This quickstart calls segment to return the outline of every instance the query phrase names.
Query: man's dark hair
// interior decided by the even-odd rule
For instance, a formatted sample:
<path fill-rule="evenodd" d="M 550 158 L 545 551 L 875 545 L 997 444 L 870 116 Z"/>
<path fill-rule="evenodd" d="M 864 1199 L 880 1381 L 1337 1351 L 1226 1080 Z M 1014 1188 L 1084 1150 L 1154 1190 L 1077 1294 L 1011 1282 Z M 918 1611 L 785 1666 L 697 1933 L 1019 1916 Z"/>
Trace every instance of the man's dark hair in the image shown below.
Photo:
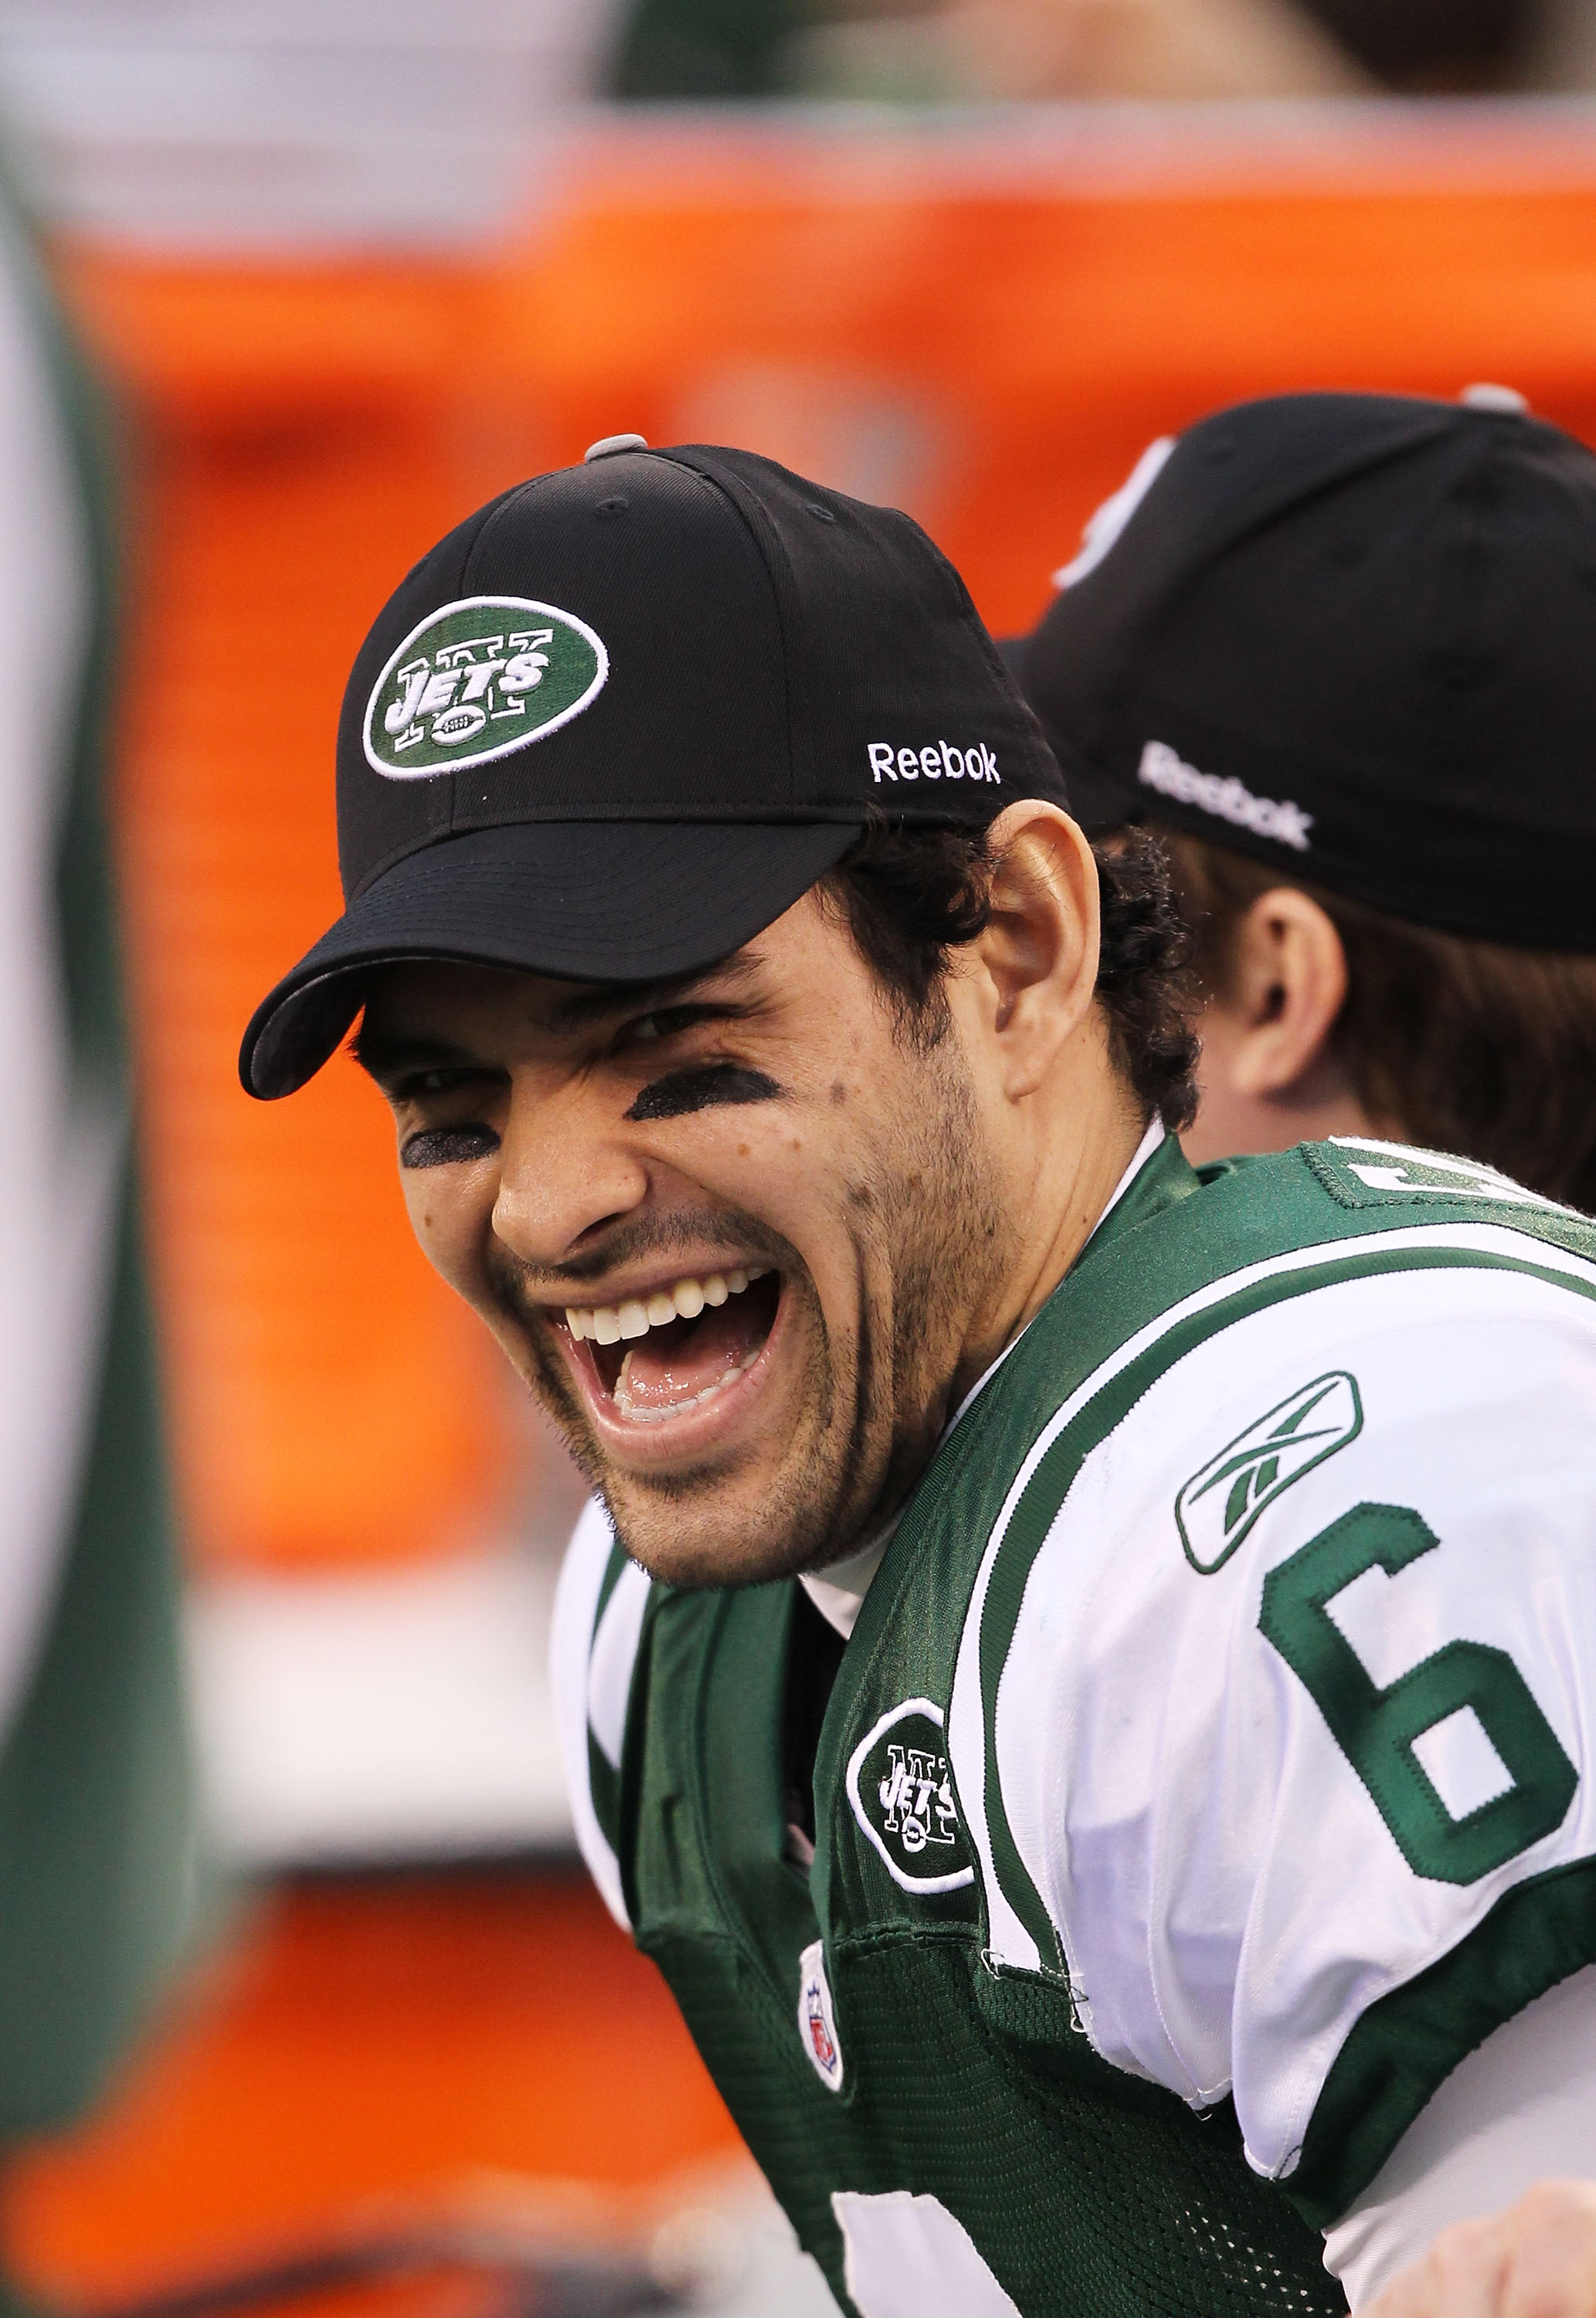
<path fill-rule="evenodd" d="M 856 948 L 893 1002 L 904 1033 L 928 1047 L 941 1039 L 949 1020 L 943 984 L 953 950 L 977 939 L 989 921 L 993 857 L 987 831 L 904 827 L 882 821 L 873 824 L 820 888 L 846 918 Z M 1107 1018 L 1113 1056 L 1148 1121 L 1156 1114 L 1171 1132 L 1188 1126 L 1195 1114 L 1197 1042 L 1188 1020 L 1193 999 L 1185 963 L 1188 941 L 1174 899 L 1163 846 L 1145 831 L 1131 831 L 1094 847 L 1101 889 L 1101 948 L 1097 989 Z"/>
<path fill-rule="evenodd" d="M 1336 1052 L 1366 1112 L 1413 1143 L 1487 1163 L 1544 1195 L 1592 1212 L 1596 1203 L 1596 957 L 1467 939 L 1404 921 L 1184 832 L 1167 836 L 1175 885 L 1193 934 L 1193 966 L 1203 990 L 1223 998 L 1229 985 L 1236 926 L 1261 894 L 1286 883 L 1309 894 L 1329 915 L 1341 940 L 1348 970 L 1348 993 L 1331 1034 Z"/>

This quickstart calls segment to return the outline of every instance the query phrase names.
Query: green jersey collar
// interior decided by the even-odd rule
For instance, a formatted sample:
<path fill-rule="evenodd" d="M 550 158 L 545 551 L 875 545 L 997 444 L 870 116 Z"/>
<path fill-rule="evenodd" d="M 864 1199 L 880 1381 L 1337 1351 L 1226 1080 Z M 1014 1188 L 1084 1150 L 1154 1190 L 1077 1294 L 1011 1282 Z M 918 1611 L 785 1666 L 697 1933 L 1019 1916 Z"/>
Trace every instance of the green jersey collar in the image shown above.
<path fill-rule="evenodd" d="M 1115 1243 L 1201 1188 L 1200 1179 L 1186 1159 L 1179 1141 L 1155 1120 L 1148 1130 L 1120 1185 L 1066 1277 L 1070 1277 L 1107 1245 Z"/>

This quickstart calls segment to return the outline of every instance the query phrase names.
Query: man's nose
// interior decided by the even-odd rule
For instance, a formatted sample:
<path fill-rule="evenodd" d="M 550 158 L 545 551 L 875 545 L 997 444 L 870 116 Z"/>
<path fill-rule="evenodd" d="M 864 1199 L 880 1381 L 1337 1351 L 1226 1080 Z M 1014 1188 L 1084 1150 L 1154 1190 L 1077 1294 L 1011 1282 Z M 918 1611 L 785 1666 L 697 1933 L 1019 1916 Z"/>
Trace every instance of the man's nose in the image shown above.
<path fill-rule="evenodd" d="M 627 1146 L 620 1121 L 602 1115 L 595 1089 L 579 1085 L 558 1091 L 530 1083 L 514 1085 L 501 1146 L 498 1187 L 493 1214 L 494 1234 L 511 1253 L 531 1265 L 551 1266 L 569 1261 L 599 1231 L 633 1212 L 647 1197 L 650 1177 L 640 1155 Z"/>

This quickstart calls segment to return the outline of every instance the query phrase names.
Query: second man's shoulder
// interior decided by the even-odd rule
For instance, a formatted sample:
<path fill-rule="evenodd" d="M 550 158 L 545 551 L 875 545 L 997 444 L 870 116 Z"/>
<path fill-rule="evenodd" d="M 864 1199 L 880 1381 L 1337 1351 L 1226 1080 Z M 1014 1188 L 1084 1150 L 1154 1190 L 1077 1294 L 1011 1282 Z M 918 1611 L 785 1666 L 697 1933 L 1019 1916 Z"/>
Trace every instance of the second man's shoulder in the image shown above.
<path fill-rule="evenodd" d="M 1310 1244 L 1326 1235 L 1350 1236 L 1474 1221 L 1484 1223 L 1596 1261 L 1596 1222 L 1478 1161 L 1372 1137 L 1338 1136 L 1277 1153 L 1230 1159 L 1193 1171 L 1199 1196 L 1179 1204 L 1179 1221 L 1188 1231 L 1241 1231 Z"/>

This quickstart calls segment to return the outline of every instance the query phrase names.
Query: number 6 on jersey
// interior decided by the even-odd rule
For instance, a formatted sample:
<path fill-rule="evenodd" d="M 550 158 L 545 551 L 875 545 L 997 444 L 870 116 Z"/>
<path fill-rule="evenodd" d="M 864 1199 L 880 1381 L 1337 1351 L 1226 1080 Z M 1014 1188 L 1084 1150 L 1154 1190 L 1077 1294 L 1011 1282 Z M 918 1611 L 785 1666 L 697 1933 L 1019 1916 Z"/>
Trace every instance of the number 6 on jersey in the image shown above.
<path fill-rule="evenodd" d="M 1343 1515 L 1268 1575 L 1263 1588 L 1260 1628 L 1307 1688 L 1412 1869 L 1421 1877 L 1457 1884 L 1471 1884 L 1554 1831 L 1563 1821 L 1578 1784 L 1576 1771 L 1511 1658 L 1500 1649 L 1471 1640 L 1448 1642 L 1384 1689 L 1377 1688 L 1329 1614 L 1327 1604 L 1358 1577 L 1376 1565 L 1393 1577 L 1440 1543 L 1421 1515 L 1411 1508 L 1365 1503 Z M 1414 1751 L 1414 1741 L 1466 1709 L 1474 1712 L 1513 1783 L 1511 1788 L 1461 1818 L 1453 1818 Z"/>

